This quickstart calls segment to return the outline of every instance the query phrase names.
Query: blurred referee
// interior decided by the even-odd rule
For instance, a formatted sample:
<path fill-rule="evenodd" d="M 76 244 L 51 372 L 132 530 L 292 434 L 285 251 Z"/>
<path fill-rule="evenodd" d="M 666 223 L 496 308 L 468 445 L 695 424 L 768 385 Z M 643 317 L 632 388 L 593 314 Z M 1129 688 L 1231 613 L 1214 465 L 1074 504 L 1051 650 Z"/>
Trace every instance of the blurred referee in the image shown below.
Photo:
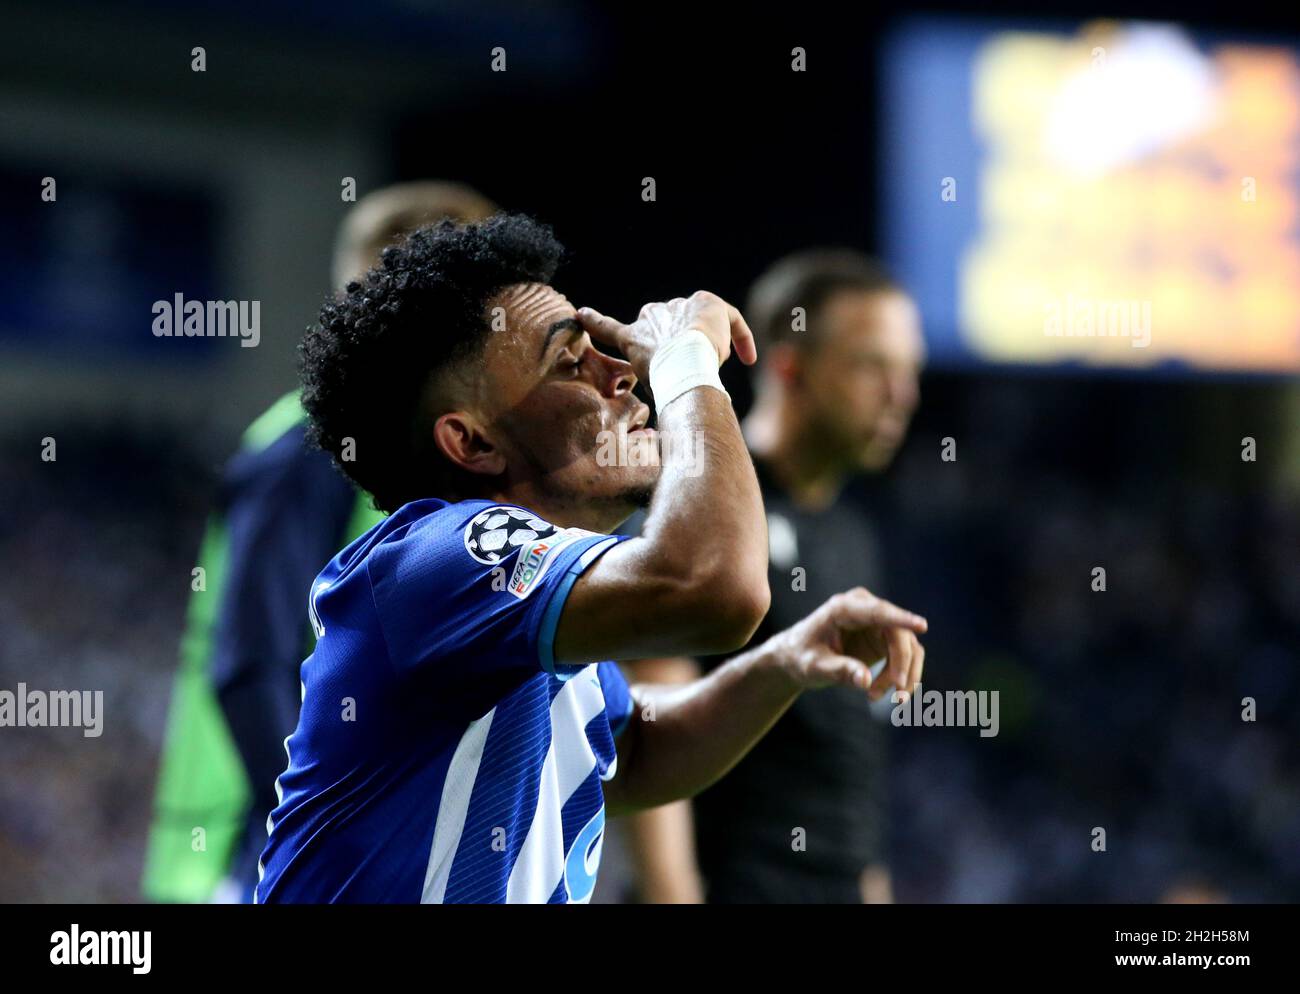
<path fill-rule="evenodd" d="M 751 645 L 791 625 L 835 591 L 861 585 L 888 594 L 873 523 L 843 491 L 854 475 L 886 469 L 903 440 L 919 397 L 919 375 L 924 356 L 918 308 L 873 260 L 850 250 L 821 249 L 791 255 L 771 267 L 753 286 L 745 312 L 759 345 L 761 368 L 754 406 L 743 427 L 755 464 L 768 520 L 771 608 Z M 886 903 L 893 900 L 887 846 L 888 703 L 872 703 L 847 688 L 831 688 L 818 695 L 803 695 L 729 775 L 694 799 L 699 866 L 710 903 Z M 718 666 L 725 657 L 702 660 L 706 670 Z"/>
<path fill-rule="evenodd" d="M 199 561 L 206 571 L 206 589 L 192 594 L 170 708 L 142 887 L 145 897 L 154 901 L 247 902 L 257 881 L 257 859 L 267 839 L 267 816 L 276 804 L 275 781 L 285 765 L 284 741 L 297 725 L 301 696 L 298 668 L 309 651 L 307 600 L 313 578 L 334 553 L 383 517 L 332 464 L 328 454 L 305 444 L 305 416 L 296 390 L 280 399 L 251 425 L 223 473 L 216 509 L 209 521 Z M 375 265 L 382 250 L 418 227 L 449 218 L 461 223 L 485 219 L 497 206 L 469 187 L 447 182 L 423 181 L 396 185 L 367 194 L 346 215 L 335 245 L 333 278 L 340 288 Z"/>

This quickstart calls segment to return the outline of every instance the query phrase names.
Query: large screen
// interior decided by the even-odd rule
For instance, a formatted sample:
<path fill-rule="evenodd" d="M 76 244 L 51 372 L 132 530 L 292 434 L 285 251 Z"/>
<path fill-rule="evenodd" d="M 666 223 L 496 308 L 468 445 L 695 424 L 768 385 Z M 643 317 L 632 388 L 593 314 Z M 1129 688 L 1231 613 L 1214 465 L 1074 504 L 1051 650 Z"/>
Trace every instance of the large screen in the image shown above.
<path fill-rule="evenodd" d="M 933 361 L 947 367 L 977 364 L 1075 364 L 1089 367 L 1286 373 L 1300 371 L 1300 53 L 1285 45 L 1205 38 L 1174 25 L 1113 22 L 1027 28 L 958 21 L 916 20 L 900 25 L 885 39 L 882 55 L 882 252 L 922 307 Z"/>

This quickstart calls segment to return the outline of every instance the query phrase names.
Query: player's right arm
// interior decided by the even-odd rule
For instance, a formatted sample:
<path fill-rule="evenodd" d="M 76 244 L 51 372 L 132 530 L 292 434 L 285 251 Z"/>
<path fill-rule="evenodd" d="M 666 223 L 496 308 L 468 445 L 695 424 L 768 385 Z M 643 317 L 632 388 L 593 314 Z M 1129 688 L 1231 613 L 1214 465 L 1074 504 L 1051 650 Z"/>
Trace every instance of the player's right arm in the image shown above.
<path fill-rule="evenodd" d="M 766 522 L 755 472 L 729 399 L 722 391 L 705 386 L 689 390 L 662 406 L 658 416 L 662 473 L 640 537 L 617 544 L 586 569 L 570 591 L 554 639 L 556 663 L 575 664 L 604 660 L 719 653 L 743 647 L 758 626 L 769 607 Z M 647 305 L 633 324 L 625 325 L 584 307 L 577 317 L 595 340 L 619 347 L 641 379 L 649 381 L 649 363 L 658 350 L 677 337 L 695 330 L 704 333 L 716 350 L 719 364 L 734 350 L 745 364 L 757 361 L 753 337 L 740 312 L 715 295 L 701 291 L 688 298 Z"/>

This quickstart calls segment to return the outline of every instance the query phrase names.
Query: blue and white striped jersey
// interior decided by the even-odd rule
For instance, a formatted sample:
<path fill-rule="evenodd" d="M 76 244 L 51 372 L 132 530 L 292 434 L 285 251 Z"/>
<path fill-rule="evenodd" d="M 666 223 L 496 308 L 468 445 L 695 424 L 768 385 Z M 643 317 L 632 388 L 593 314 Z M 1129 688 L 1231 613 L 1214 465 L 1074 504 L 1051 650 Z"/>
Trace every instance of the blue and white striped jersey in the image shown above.
<path fill-rule="evenodd" d="M 302 667 L 303 701 L 298 727 L 286 741 L 289 766 L 276 782 L 279 803 L 270 815 L 255 897 L 258 902 L 585 902 L 593 888 L 605 828 L 602 782 L 616 773 L 615 739 L 634 707 L 627 685 L 614 663 L 556 667 L 551 650 L 558 619 L 573 582 L 596 557 L 626 537 L 557 528 L 525 509 L 477 500 L 451 504 L 433 499 L 409 503 L 340 552 L 313 583 L 309 608 L 318 643 Z"/>

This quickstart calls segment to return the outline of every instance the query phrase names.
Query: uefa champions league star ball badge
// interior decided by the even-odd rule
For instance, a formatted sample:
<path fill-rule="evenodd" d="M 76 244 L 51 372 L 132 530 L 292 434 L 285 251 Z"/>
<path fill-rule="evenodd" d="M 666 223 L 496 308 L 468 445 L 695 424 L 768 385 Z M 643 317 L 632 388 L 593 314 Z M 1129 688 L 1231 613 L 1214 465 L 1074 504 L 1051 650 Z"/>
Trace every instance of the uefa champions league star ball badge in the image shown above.
<path fill-rule="evenodd" d="M 525 544 L 550 537 L 560 531 L 555 526 L 525 510 L 516 507 L 498 506 L 483 511 L 474 517 L 465 528 L 464 537 L 465 548 L 476 561 L 488 565 L 495 565 Z"/>

